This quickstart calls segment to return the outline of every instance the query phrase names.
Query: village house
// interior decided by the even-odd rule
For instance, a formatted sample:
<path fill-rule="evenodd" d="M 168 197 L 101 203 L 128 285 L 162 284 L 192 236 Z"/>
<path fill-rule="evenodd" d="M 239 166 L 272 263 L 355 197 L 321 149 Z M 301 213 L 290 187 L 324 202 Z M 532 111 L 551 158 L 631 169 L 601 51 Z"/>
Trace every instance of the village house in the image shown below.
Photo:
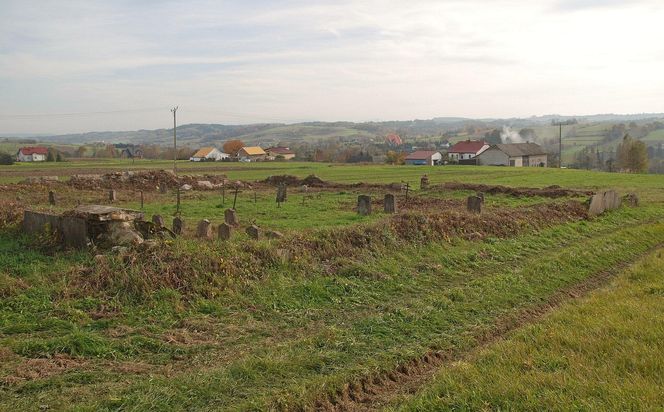
<path fill-rule="evenodd" d="M 268 156 L 266 152 L 262 148 L 257 146 L 251 147 L 244 147 L 240 149 L 237 156 L 240 161 L 250 162 L 251 161 L 258 161 L 265 160 Z"/>
<path fill-rule="evenodd" d="M 295 153 L 287 147 L 272 147 L 265 150 L 265 151 L 270 159 L 282 158 L 285 160 L 289 160 L 295 158 Z"/>
<path fill-rule="evenodd" d="M 436 151 L 416 151 L 406 156 L 405 160 L 405 164 L 410 165 L 426 165 L 431 166 L 440 164 L 442 157 L 441 153 Z"/>
<path fill-rule="evenodd" d="M 219 161 L 224 160 L 229 158 L 229 155 L 213 147 L 205 147 L 200 149 L 191 157 L 190 156 L 190 161 L 196 162 L 203 161 Z"/>
<path fill-rule="evenodd" d="M 19 162 L 38 162 L 47 160 L 48 153 L 48 149 L 45 147 L 24 147 L 19 149 L 16 156 L 16 160 Z"/>
<path fill-rule="evenodd" d="M 523 167 L 547 167 L 548 155 L 539 144 L 528 142 L 526 143 L 502 144 L 496 144 L 491 146 L 477 157 L 480 165 Z"/>
<path fill-rule="evenodd" d="M 448 157 L 450 161 L 454 161 L 462 163 L 469 160 L 473 159 L 491 146 L 484 141 L 478 141 L 464 140 L 466 141 L 461 141 L 453 145 L 448 151 Z"/>

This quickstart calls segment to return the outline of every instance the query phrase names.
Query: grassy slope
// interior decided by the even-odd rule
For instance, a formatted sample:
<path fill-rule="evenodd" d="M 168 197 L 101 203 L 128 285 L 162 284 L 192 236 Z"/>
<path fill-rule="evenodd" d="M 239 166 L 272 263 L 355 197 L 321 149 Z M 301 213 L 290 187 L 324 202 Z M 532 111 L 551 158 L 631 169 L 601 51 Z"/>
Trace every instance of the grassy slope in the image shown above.
<path fill-rule="evenodd" d="M 478 168 L 423 168 L 335 166 L 315 164 L 291 164 L 286 172 L 303 176 L 313 171 L 325 178 L 344 181 L 396 181 L 405 173 L 415 178 L 428 169 L 434 182 L 450 180 L 541 186 L 555 182 L 570 186 L 592 185 L 637 188 L 650 202 L 641 209 L 625 209 L 594 221 L 568 224 L 512 239 L 415 245 L 398 250 L 379 250 L 353 258 L 339 259 L 340 266 L 332 275 L 319 266 L 305 272 L 286 264 L 251 269 L 251 278 L 229 278 L 227 291 L 219 295 L 186 297 L 171 289 L 158 290 L 146 299 L 134 300 L 125 288 L 90 296 L 78 294 L 69 266 L 92 266 L 92 257 L 82 254 L 49 256 L 27 250 L 22 243 L 4 235 L 0 240 L 0 345 L 3 349 L 0 376 L 13 376 L 33 360 L 65 354 L 83 362 L 81 366 L 0 388 L 0 407 L 25 410 L 41 398 L 55 409 L 74 404 L 83 408 L 170 409 L 260 408 L 279 402 L 285 405 L 302 404 L 359 376 L 389 369 L 434 347 L 455 350 L 471 349 L 475 332 L 491 328 L 493 320 L 520 307 L 536 304 L 560 288 L 638 256 L 664 236 L 661 220 L 661 180 L 654 176 L 615 175 L 567 171 Z M 174 246 L 201 261 L 223 247 L 217 243 L 202 246 L 197 242 L 181 240 Z M 260 164 L 231 173 L 258 178 L 272 172 Z M 111 316 L 96 316 L 99 311 L 111 312 Z"/>
<path fill-rule="evenodd" d="M 540 323 L 521 330 L 508 339 L 492 345 L 468 358 L 443 369 L 430 387 L 400 406 L 401 410 L 538 410 L 660 410 L 664 404 L 664 358 L 661 351 L 661 344 L 664 333 L 661 314 L 664 310 L 664 257 L 659 250 L 626 271 L 609 287 L 595 293 L 579 302 L 572 302 Z"/>

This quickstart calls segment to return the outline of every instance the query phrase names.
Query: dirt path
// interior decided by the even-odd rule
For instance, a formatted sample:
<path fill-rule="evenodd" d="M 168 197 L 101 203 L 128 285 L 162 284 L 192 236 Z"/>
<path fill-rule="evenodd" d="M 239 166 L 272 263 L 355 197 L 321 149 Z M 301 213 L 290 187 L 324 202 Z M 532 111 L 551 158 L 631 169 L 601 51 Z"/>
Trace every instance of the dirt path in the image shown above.
<path fill-rule="evenodd" d="M 401 396 L 414 393 L 433 380 L 439 369 L 453 362 L 458 361 L 498 340 L 502 339 L 509 333 L 523 326 L 534 323 L 566 302 L 580 298 L 599 288 L 608 284 L 615 276 L 640 259 L 664 245 L 660 243 L 636 258 L 616 266 L 610 270 L 599 272 L 581 282 L 557 292 L 542 304 L 523 308 L 506 316 L 498 318 L 491 329 L 482 331 L 473 336 L 477 344 L 469 351 L 431 351 L 420 357 L 400 366 L 395 370 L 346 385 L 343 390 L 330 399 L 320 399 L 315 406 L 315 410 L 328 411 L 369 411 L 380 410 Z"/>

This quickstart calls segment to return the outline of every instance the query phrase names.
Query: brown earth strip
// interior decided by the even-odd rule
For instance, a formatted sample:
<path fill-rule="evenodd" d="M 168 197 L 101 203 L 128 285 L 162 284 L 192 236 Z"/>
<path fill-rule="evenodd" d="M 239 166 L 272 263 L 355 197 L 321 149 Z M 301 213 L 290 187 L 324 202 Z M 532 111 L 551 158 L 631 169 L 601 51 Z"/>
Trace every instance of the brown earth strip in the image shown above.
<path fill-rule="evenodd" d="M 608 284 L 615 276 L 641 258 L 664 245 L 660 243 L 639 256 L 605 271 L 600 272 L 570 287 L 561 290 L 552 295 L 545 303 L 521 309 L 516 312 L 498 318 L 491 328 L 482 330 L 474 336 L 476 345 L 469 350 L 431 351 L 398 367 L 395 370 L 347 384 L 333 396 L 319 399 L 314 406 L 314 410 L 325 411 L 368 411 L 379 410 L 401 395 L 411 394 L 416 392 L 435 377 L 439 369 L 453 362 L 461 360 L 496 341 L 504 338 L 511 332 L 519 328 L 536 322 L 565 303 L 585 296 L 597 289 Z"/>
<path fill-rule="evenodd" d="M 566 189 L 556 186 L 551 186 L 543 188 L 520 188 L 497 185 L 492 185 L 452 182 L 448 182 L 441 185 L 432 186 L 432 189 L 457 190 L 468 190 L 492 194 L 504 194 L 517 197 L 526 196 L 539 196 L 543 197 L 556 198 L 574 196 L 590 196 L 595 192 L 586 190 Z"/>

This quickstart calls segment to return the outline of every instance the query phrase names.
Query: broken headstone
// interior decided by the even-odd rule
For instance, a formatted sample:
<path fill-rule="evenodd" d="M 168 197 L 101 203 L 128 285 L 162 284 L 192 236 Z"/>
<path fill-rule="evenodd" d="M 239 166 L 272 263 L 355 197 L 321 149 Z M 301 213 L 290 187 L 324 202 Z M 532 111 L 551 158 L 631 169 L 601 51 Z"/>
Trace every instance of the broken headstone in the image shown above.
<path fill-rule="evenodd" d="M 54 191 L 49 191 L 49 204 L 52 205 L 56 205 L 56 196 Z"/>
<path fill-rule="evenodd" d="M 155 215 L 152 216 L 152 221 L 155 225 L 157 228 L 161 228 L 165 226 L 164 218 L 160 215 L 155 214 Z"/>
<path fill-rule="evenodd" d="M 428 174 L 427 176 L 426 174 L 422 176 L 420 180 L 420 189 L 423 190 L 427 190 L 429 187 L 429 181 Z"/>
<path fill-rule="evenodd" d="M 270 230 L 265 233 L 265 236 L 270 239 L 280 239 L 284 237 L 283 233 L 280 232 L 275 230 Z"/>
<path fill-rule="evenodd" d="M 628 194 L 624 196 L 625 203 L 629 206 L 632 207 L 638 207 L 640 202 L 639 196 L 635 193 L 628 193 Z"/>

